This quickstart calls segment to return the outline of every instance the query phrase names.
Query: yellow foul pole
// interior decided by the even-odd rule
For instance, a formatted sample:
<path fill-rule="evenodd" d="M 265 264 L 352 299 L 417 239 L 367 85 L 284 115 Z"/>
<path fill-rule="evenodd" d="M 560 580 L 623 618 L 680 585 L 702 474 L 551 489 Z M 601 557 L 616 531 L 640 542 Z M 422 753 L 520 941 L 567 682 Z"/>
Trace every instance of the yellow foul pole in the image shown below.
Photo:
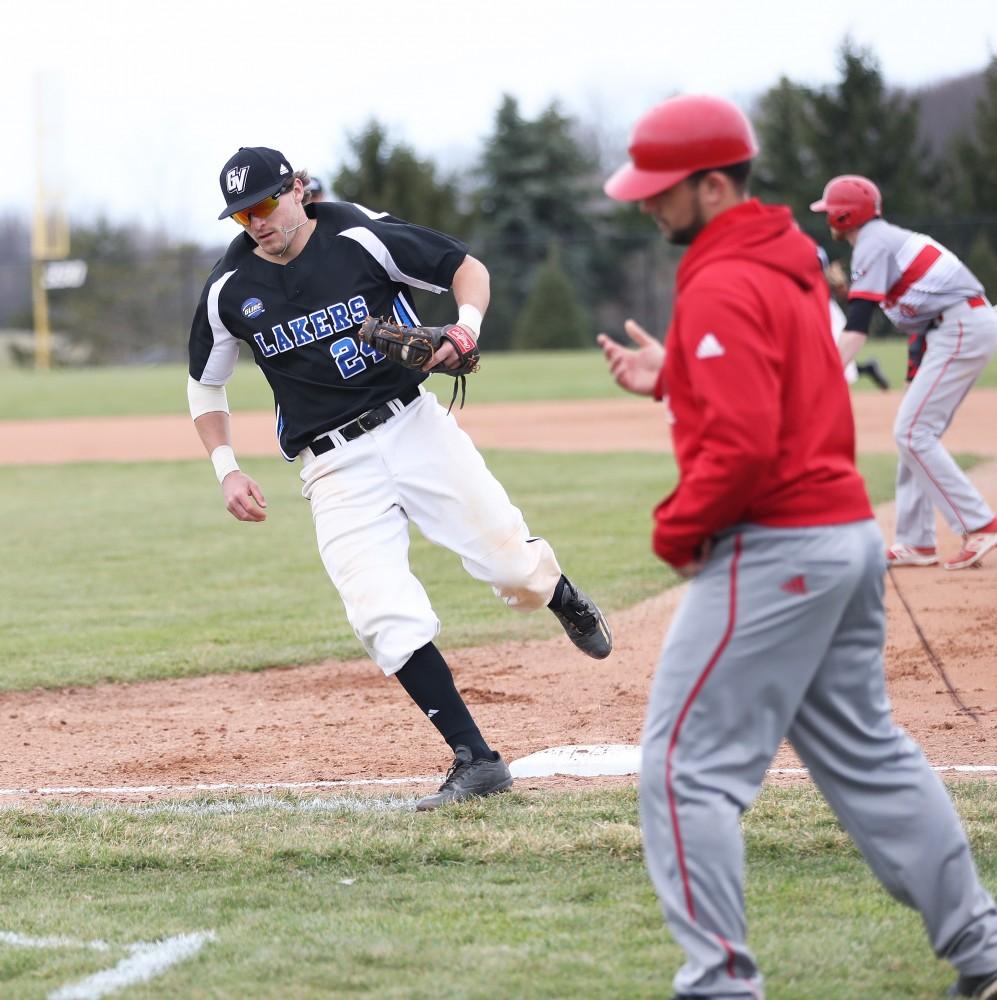
<path fill-rule="evenodd" d="M 36 78 L 35 98 L 36 128 L 36 192 L 34 218 L 32 233 L 32 296 L 34 321 L 35 367 L 44 371 L 51 367 L 51 334 L 47 291 L 45 283 L 46 262 L 66 258 L 69 252 L 69 235 L 66 217 L 57 203 L 49 210 L 44 175 L 45 145 L 42 79 L 40 75 Z"/>

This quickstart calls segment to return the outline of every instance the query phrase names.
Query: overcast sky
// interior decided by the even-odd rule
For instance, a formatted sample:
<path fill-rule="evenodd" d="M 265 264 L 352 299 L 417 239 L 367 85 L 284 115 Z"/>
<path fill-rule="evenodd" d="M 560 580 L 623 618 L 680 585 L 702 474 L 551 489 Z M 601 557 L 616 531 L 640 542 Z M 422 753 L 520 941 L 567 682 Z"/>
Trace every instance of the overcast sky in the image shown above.
<path fill-rule="evenodd" d="M 891 0 L 712 0 L 708 3 L 638 0 L 386 0 L 348 4 L 324 0 L 282 3 L 253 0 L 2 0 L 5 48 L 0 70 L 4 153 L 0 160 L 0 211 L 32 211 L 36 156 L 35 78 L 44 79 L 45 177 L 63 191 L 72 218 L 91 218 L 100 211 L 118 221 L 141 218 L 180 237 L 216 244 L 230 239 L 234 224 L 214 221 L 223 204 L 216 180 L 222 164 L 241 145 L 271 145 L 324 179 L 336 170 L 345 151 L 345 136 L 373 116 L 388 126 L 391 134 L 451 167 L 471 161 L 488 133 L 503 92 L 517 96 L 524 114 L 533 115 L 555 97 L 563 108 L 622 140 L 642 110 L 675 92 L 711 92 L 747 104 L 781 75 L 816 85 L 836 80 L 836 52 L 845 34 L 876 52 L 888 83 L 915 87 L 983 68 L 997 46 L 996 0 Z"/>

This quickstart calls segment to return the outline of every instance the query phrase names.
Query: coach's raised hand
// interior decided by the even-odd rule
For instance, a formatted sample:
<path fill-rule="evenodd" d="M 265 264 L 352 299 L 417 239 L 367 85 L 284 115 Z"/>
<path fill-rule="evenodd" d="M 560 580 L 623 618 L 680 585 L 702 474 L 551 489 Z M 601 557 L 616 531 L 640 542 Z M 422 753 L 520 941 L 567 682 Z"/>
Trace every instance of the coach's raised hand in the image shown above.
<path fill-rule="evenodd" d="M 633 319 L 628 319 L 624 325 L 627 336 L 637 345 L 636 349 L 627 348 L 617 343 L 603 332 L 596 339 L 602 349 L 611 373 L 617 383 L 624 389 L 635 394 L 653 396 L 665 357 L 665 349 L 662 343 L 653 337 Z"/>

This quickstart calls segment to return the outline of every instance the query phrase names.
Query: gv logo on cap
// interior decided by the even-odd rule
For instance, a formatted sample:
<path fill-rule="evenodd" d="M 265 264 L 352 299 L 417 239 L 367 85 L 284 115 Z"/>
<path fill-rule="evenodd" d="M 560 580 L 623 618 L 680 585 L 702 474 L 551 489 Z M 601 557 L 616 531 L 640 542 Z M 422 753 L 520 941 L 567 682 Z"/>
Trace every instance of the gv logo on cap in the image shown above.
<path fill-rule="evenodd" d="M 228 171 L 226 175 L 226 184 L 228 192 L 242 194 L 245 188 L 249 167 L 245 166 L 240 168 L 233 168 Z"/>

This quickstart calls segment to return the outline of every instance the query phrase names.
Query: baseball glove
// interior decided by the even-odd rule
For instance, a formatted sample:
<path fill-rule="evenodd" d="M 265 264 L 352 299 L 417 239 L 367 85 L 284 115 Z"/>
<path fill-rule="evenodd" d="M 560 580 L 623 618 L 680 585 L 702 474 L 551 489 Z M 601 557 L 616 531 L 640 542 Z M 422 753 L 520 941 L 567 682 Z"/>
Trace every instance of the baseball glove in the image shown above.
<path fill-rule="evenodd" d="M 358 333 L 359 339 L 381 353 L 391 361 L 413 370 L 422 370 L 424 366 L 444 342 L 450 342 L 457 355 L 460 364 L 452 369 L 441 363 L 433 367 L 429 372 L 449 375 L 459 380 L 462 408 L 465 394 L 465 376 L 479 370 L 480 354 L 474 339 L 462 326 L 451 324 L 441 327 L 405 326 L 388 319 L 369 316 L 364 321 Z M 451 408 L 457 396 L 458 384 L 455 382 Z"/>

